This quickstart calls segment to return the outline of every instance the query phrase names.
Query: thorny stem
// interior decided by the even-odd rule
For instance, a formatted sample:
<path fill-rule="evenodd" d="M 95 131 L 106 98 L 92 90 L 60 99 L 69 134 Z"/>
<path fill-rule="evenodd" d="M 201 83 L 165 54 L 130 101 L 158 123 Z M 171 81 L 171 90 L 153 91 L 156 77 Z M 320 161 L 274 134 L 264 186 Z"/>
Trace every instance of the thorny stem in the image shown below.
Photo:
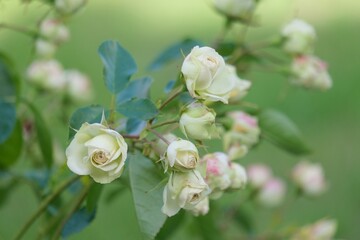
<path fill-rule="evenodd" d="M 70 205 L 70 209 L 65 215 L 65 216 L 56 230 L 53 236 L 52 240 L 56 240 L 59 239 L 61 232 L 65 225 L 71 217 L 73 214 L 80 206 L 86 197 L 89 191 L 92 184 L 91 183 L 86 186 L 83 189 L 75 199 L 71 206 Z"/>
<path fill-rule="evenodd" d="M 76 175 L 75 175 L 70 178 L 61 184 L 53 193 L 43 200 L 36 212 L 29 218 L 16 235 L 14 239 L 14 240 L 18 240 L 22 238 L 22 237 L 39 216 L 43 213 L 51 202 L 71 184 L 80 178 L 80 176 Z"/>
<path fill-rule="evenodd" d="M 150 128 L 147 128 L 147 130 L 151 132 L 164 142 L 168 145 L 171 143 L 158 132 Z"/>

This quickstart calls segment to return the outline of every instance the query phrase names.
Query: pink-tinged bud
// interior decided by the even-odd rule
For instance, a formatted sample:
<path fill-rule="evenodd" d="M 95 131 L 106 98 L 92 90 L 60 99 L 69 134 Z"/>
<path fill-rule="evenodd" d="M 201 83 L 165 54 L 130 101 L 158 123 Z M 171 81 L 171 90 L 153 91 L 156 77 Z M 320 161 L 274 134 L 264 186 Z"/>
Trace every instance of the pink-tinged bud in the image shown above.
<path fill-rule="evenodd" d="M 66 26 L 62 24 L 59 20 L 55 19 L 46 19 L 41 23 L 40 28 L 40 33 L 42 37 L 50 41 L 57 43 L 57 44 L 66 42 L 69 38 L 69 32 Z"/>
<path fill-rule="evenodd" d="M 313 224 L 304 226 L 297 230 L 295 234 L 291 237 L 291 240 L 332 240 L 336 232 L 337 226 L 337 222 L 333 219 L 322 219 Z"/>
<path fill-rule="evenodd" d="M 327 90 L 332 87 L 332 80 L 327 70 L 327 64 L 320 59 L 314 56 L 308 55 L 305 55 L 294 58 L 291 68 L 292 75 L 290 80 L 292 84 L 306 88 L 310 89 Z"/>
<path fill-rule="evenodd" d="M 250 185 L 255 188 L 260 188 L 266 184 L 272 177 L 272 173 L 271 169 L 267 166 L 263 164 L 254 164 L 249 166 L 248 165 L 247 171 L 249 182 Z"/>
<path fill-rule="evenodd" d="M 234 189 L 244 188 L 247 182 L 247 176 L 245 168 L 241 165 L 237 163 L 231 162 L 230 165 L 230 177 L 231 183 L 230 187 Z"/>
<path fill-rule="evenodd" d="M 53 43 L 49 41 L 41 39 L 37 39 L 35 43 L 35 51 L 37 56 L 41 58 L 48 59 L 54 56 L 55 53 L 57 49 L 57 46 Z"/>
<path fill-rule="evenodd" d="M 286 188 L 285 184 L 281 179 L 275 178 L 273 178 L 269 180 L 259 189 L 259 191 L 257 194 L 257 201 L 262 205 L 268 207 L 275 207 L 279 205 L 283 202 L 285 196 Z"/>
<path fill-rule="evenodd" d="M 67 92 L 70 97 L 74 100 L 81 101 L 85 101 L 90 99 L 92 95 L 91 88 L 90 79 L 89 81 L 88 77 L 76 70 L 67 70 L 63 73 L 65 79 L 67 83 Z"/>
<path fill-rule="evenodd" d="M 326 183 L 324 175 L 323 170 L 320 164 L 311 163 L 306 161 L 302 161 L 295 166 L 292 173 L 292 178 L 296 185 L 301 189 L 304 194 L 311 196 L 317 196 L 323 193 L 326 189 Z"/>
<path fill-rule="evenodd" d="M 232 183 L 230 173 L 231 175 L 230 168 L 230 160 L 226 154 L 219 152 L 215 152 L 217 153 L 208 154 L 204 156 L 200 164 L 202 165 L 206 164 L 206 177 L 205 179 L 212 191 L 210 198 L 215 199 L 219 198 L 222 195 L 223 191 L 230 187 L 231 183 Z"/>

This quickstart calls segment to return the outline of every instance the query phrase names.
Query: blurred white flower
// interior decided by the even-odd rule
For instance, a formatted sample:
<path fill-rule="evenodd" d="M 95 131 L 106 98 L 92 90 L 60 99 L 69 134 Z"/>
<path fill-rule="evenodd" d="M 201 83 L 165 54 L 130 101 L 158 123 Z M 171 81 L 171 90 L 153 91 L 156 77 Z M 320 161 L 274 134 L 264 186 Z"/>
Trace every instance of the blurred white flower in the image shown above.
<path fill-rule="evenodd" d="M 90 99 L 92 95 L 91 86 L 90 81 L 87 76 L 76 70 L 67 70 L 63 72 L 65 81 L 66 81 L 67 85 L 67 92 L 70 97 L 75 100 L 81 101 L 85 101 Z"/>
<path fill-rule="evenodd" d="M 249 166 L 248 165 L 247 171 L 249 182 L 249 184 L 255 188 L 260 188 L 266 184 L 272 177 L 272 173 L 271 169 L 267 166 L 263 164 L 253 164 Z"/>
<path fill-rule="evenodd" d="M 296 185 L 301 189 L 304 194 L 311 196 L 316 196 L 322 194 L 326 189 L 326 183 L 324 175 L 323 169 L 320 164 L 312 163 L 311 163 L 307 161 L 300 161 L 294 168 L 292 174 L 292 178 Z"/>
<path fill-rule="evenodd" d="M 249 20 L 256 6 L 256 0 L 214 0 L 214 4 L 217 10 L 222 13 L 228 16 L 228 17 L 237 18 L 245 20 Z"/>
<path fill-rule="evenodd" d="M 332 240 L 336 232 L 337 226 L 337 222 L 333 219 L 322 219 L 313 224 L 305 226 L 299 229 L 291 238 L 291 240 Z"/>
<path fill-rule="evenodd" d="M 316 38 L 316 33 L 314 29 L 311 25 L 300 19 L 295 19 L 288 23 L 282 30 L 282 36 L 284 37 L 284 41 L 283 50 L 291 54 L 304 54 L 313 52 L 313 48 L 314 42 Z"/>
<path fill-rule="evenodd" d="M 199 140 L 204 139 L 210 139 L 215 136 L 217 136 L 217 129 L 215 123 L 215 118 L 216 114 L 214 110 L 208 108 L 203 104 L 198 102 L 194 102 L 189 104 L 181 115 L 179 122 L 180 129 L 186 137 L 188 137 Z"/>
<path fill-rule="evenodd" d="M 231 162 L 230 165 L 230 177 L 231 183 L 230 188 L 236 189 L 240 188 L 244 188 L 247 182 L 247 176 L 245 168 L 241 165 L 237 163 Z"/>
<path fill-rule="evenodd" d="M 181 72 L 183 73 L 188 91 L 192 97 L 209 101 L 221 101 L 228 104 L 228 100 L 237 80 L 229 69 L 225 66 L 225 62 L 222 56 L 219 55 L 213 48 L 207 47 L 201 47 L 195 46 L 192 50 L 186 57 L 182 65 Z"/>
<path fill-rule="evenodd" d="M 197 206 L 201 201 L 207 197 L 210 192 L 208 185 L 207 185 L 199 172 L 195 170 L 191 171 L 183 172 L 174 172 L 171 174 L 168 182 L 164 189 L 163 196 L 163 203 L 162 212 L 170 217 L 178 213 L 181 208 L 192 211 L 198 211 Z"/>
<path fill-rule="evenodd" d="M 56 8 L 60 13 L 67 14 L 73 13 L 80 9 L 80 8 L 86 4 L 87 0 L 55 0 L 55 4 Z"/>
<path fill-rule="evenodd" d="M 56 43 L 62 43 L 66 42 L 69 38 L 69 31 L 67 27 L 58 20 L 56 19 L 46 19 L 41 22 L 40 27 L 40 33 L 42 37 L 49 41 L 52 41 Z"/>
<path fill-rule="evenodd" d="M 291 68 L 292 75 L 290 81 L 295 85 L 296 85 L 311 89 L 327 90 L 332 87 L 332 80 L 327 70 L 327 64 L 320 59 L 314 56 L 307 55 L 303 55 L 295 58 L 293 60 Z"/>
<path fill-rule="evenodd" d="M 269 180 L 260 188 L 258 193 L 257 194 L 256 199 L 258 203 L 266 207 L 275 207 L 280 205 L 283 201 L 285 196 L 286 188 L 285 184 L 281 179 L 275 178 L 274 177 Z"/>
<path fill-rule="evenodd" d="M 41 58 L 48 59 L 54 56 L 55 53 L 57 49 L 57 46 L 53 43 L 47 40 L 41 39 L 37 39 L 35 43 L 35 51 L 37 56 Z"/>

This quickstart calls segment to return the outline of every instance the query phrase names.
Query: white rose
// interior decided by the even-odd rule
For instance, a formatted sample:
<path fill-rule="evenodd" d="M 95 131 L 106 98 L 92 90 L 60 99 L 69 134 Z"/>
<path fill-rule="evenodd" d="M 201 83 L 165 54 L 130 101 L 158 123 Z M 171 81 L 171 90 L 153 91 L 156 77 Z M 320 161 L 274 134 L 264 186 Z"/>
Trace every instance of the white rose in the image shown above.
<path fill-rule="evenodd" d="M 163 213 L 170 217 L 178 213 L 181 208 L 192 211 L 196 206 L 199 203 L 205 198 L 207 197 L 210 192 L 210 190 L 208 186 L 205 182 L 201 175 L 198 171 L 194 170 L 195 171 L 181 172 L 174 172 L 170 175 L 170 179 L 164 189 L 163 196 L 164 206 L 163 204 L 162 211 Z"/>
<path fill-rule="evenodd" d="M 79 175 L 90 175 L 96 182 L 104 184 L 112 182 L 122 174 L 125 161 L 127 157 L 127 151 L 128 147 L 122 136 L 117 132 L 101 124 L 97 123 L 92 124 L 84 123 L 79 130 L 78 130 L 70 144 L 66 150 L 67 164 L 70 170 Z"/>
<path fill-rule="evenodd" d="M 311 89 L 327 90 L 332 87 L 332 80 L 327 70 L 327 66 L 325 62 L 314 56 L 304 56 L 306 55 L 294 58 L 291 68 L 292 76 L 290 80 L 294 85 L 300 86 Z"/>
<path fill-rule="evenodd" d="M 260 188 L 266 184 L 272 177 L 272 173 L 271 169 L 267 166 L 263 164 L 254 164 L 249 166 L 248 165 L 247 171 L 249 182 L 249 184 L 255 188 Z"/>
<path fill-rule="evenodd" d="M 48 40 L 53 41 L 56 43 L 61 43 L 66 42 L 69 38 L 69 31 L 66 26 L 62 24 L 59 20 L 55 19 L 46 19 L 40 23 L 40 35 Z"/>
<path fill-rule="evenodd" d="M 302 54 L 309 53 L 313 52 L 313 48 L 314 42 L 316 38 L 316 33 L 313 27 L 309 24 L 302 20 L 298 19 L 294 19 L 289 23 L 282 29 L 282 35 L 285 41 L 283 47 L 285 51 L 291 54 Z"/>
<path fill-rule="evenodd" d="M 46 40 L 41 39 L 37 39 L 35 43 L 35 49 L 36 55 L 42 58 L 51 58 L 55 53 L 57 49 L 57 46 L 53 43 Z"/>
<path fill-rule="evenodd" d="M 215 123 L 215 118 L 216 114 L 213 110 L 208 108 L 204 105 L 198 102 L 194 102 L 187 106 L 184 112 L 182 112 L 179 122 L 180 129 L 186 137 L 188 137 L 200 140 L 203 139 L 210 139 L 217 135 L 217 129 Z"/>
<path fill-rule="evenodd" d="M 219 152 L 214 153 L 205 155 L 202 159 L 201 165 L 206 164 L 206 181 L 212 191 L 210 197 L 210 198 L 214 199 L 218 199 L 223 193 L 226 189 L 230 187 L 232 182 L 231 177 L 230 166 L 230 161 L 228 157 L 225 153 Z"/>
<path fill-rule="evenodd" d="M 161 139 L 157 139 L 156 143 L 154 144 L 153 149 L 155 153 L 158 156 L 163 157 L 166 152 L 167 148 L 168 148 L 168 144 L 166 143 Z M 176 140 L 178 140 L 178 137 L 175 135 L 171 133 L 167 133 L 162 136 L 170 143 Z"/>
<path fill-rule="evenodd" d="M 67 83 L 67 92 L 70 97 L 75 100 L 84 101 L 88 100 L 90 99 L 92 94 L 91 89 L 90 80 L 83 74 L 76 70 L 67 70 L 63 72 L 65 80 Z"/>
<path fill-rule="evenodd" d="M 181 139 L 179 139 L 170 143 L 166 151 L 165 158 L 163 159 L 165 171 L 170 167 L 175 170 L 182 171 L 186 171 L 190 170 L 195 169 L 199 160 L 199 156 L 198 151 L 195 145 L 189 141 Z"/>
<path fill-rule="evenodd" d="M 37 85 L 42 88 L 46 89 L 55 90 L 59 91 L 64 89 L 66 85 L 66 82 L 63 75 L 63 69 L 61 65 L 55 60 L 39 60 L 33 62 L 28 68 L 26 73 L 28 81 Z"/>
<path fill-rule="evenodd" d="M 254 0 L 214 0 L 214 4 L 217 10 L 226 15 L 233 18 L 238 18 L 248 20 L 251 16 L 256 6 L 256 1 Z"/>
<path fill-rule="evenodd" d="M 194 216 L 206 215 L 209 211 L 209 199 L 210 198 L 206 197 L 204 199 L 194 206 L 194 208 L 190 210 Z"/>
<path fill-rule="evenodd" d="M 275 178 L 271 178 L 273 179 L 268 180 L 259 190 L 256 197 L 258 202 L 262 205 L 268 207 L 274 207 L 279 205 L 283 202 L 285 195 L 286 187 L 285 189 L 285 184 L 281 179 Z"/>
<path fill-rule="evenodd" d="M 85 4 L 87 0 L 55 0 L 55 5 L 57 10 L 62 13 L 67 14 L 73 13 L 80 9 Z"/>
<path fill-rule="evenodd" d="M 302 161 L 295 166 L 292 173 L 292 178 L 296 185 L 306 194 L 310 196 L 315 196 L 319 195 L 325 191 L 326 189 L 326 184 L 324 176 L 323 170 L 320 164 L 311 163 L 306 161 Z"/>
<path fill-rule="evenodd" d="M 246 171 L 244 167 L 237 163 L 231 162 L 230 165 L 230 177 L 231 183 L 230 187 L 234 189 L 243 188 L 244 188 L 247 182 L 247 176 Z"/>
<path fill-rule="evenodd" d="M 225 65 L 224 59 L 213 49 L 209 47 L 201 47 L 195 46 L 192 50 L 189 55 L 187 55 L 183 63 L 181 70 L 185 78 L 187 88 L 191 96 L 198 99 L 204 99 L 210 101 L 220 101 L 227 103 L 230 96 L 230 93 L 233 89 L 235 85 L 236 79 Z"/>
<path fill-rule="evenodd" d="M 236 80 L 235 83 L 235 85 L 232 91 L 230 92 L 229 101 L 230 102 L 232 103 L 237 102 L 247 95 L 248 91 L 249 90 L 251 86 L 251 82 L 247 80 L 243 80 L 238 77 L 236 72 L 236 68 L 234 66 L 230 65 L 227 64 L 226 66 L 233 75 Z"/>

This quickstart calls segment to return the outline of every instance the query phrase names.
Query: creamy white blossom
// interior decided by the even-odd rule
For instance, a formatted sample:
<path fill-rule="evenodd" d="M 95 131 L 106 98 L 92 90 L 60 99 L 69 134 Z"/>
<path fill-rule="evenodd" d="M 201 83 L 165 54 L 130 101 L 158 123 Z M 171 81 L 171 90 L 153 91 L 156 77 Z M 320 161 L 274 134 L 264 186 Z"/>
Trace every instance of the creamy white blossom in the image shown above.
<path fill-rule="evenodd" d="M 204 199 L 194 206 L 191 210 L 192 214 L 195 216 L 206 215 L 209 211 L 209 199 L 210 198 L 206 197 Z"/>
<path fill-rule="evenodd" d="M 226 15 L 233 18 L 237 18 L 247 20 L 249 20 L 256 6 L 256 0 L 214 0 L 214 6 L 215 6 L 217 10 Z"/>
<path fill-rule="evenodd" d="M 195 46 L 192 50 L 186 57 L 182 65 L 181 71 L 184 76 L 187 88 L 191 96 L 198 99 L 202 99 L 210 101 L 221 101 L 228 104 L 228 100 L 237 80 L 232 73 L 226 66 L 223 57 L 218 54 L 213 48 L 207 47 L 201 47 Z"/>
<path fill-rule="evenodd" d="M 195 170 L 191 171 L 183 172 L 174 172 L 171 174 L 168 182 L 164 189 L 163 196 L 163 201 L 164 203 L 162 209 L 161 209 L 163 213 L 170 217 L 178 213 L 181 208 L 192 211 L 192 210 L 196 211 L 197 204 L 207 197 L 210 192 L 210 190 L 208 186 L 199 172 Z"/>
<path fill-rule="evenodd" d="M 165 156 L 163 160 L 164 164 L 165 171 L 167 171 L 169 167 L 175 170 L 182 171 L 186 171 L 190 170 L 195 169 L 197 165 L 199 160 L 199 156 L 198 151 L 195 145 L 189 141 L 181 139 L 177 139 L 177 140 L 171 142 L 167 148 Z"/>
<path fill-rule="evenodd" d="M 323 169 L 320 164 L 313 163 L 306 161 L 300 161 L 294 168 L 292 174 L 292 178 L 296 185 L 302 190 L 304 194 L 306 194 L 310 196 L 316 196 L 322 194 L 326 189 L 326 183 L 324 175 Z"/>
<path fill-rule="evenodd" d="M 280 179 L 276 178 L 272 178 L 266 182 L 259 190 L 256 197 L 258 203 L 266 207 L 275 207 L 279 205 L 283 202 L 285 196 L 286 188 L 285 183 Z"/>
<path fill-rule="evenodd" d="M 49 41 L 42 39 L 37 39 L 35 42 L 35 51 L 37 56 L 41 58 L 48 59 L 54 56 L 55 52 L 56 54 L 57 47 L 55 44 Z"/>
<path fill-rule="evenodd" d="M 162 157 L 163 157 L 166 152 L 167 148 L 168 148 L 168 144 L 161 139 L 157 139 L 154 145 L 153 144 L 153 149 L 156 155 Z M 177 136 L 171 133 L 165 133 L 167 134 L 163 134 L 163 138 L 164 138 L 170 143 L 174 141 L 179 139 Z"/>
<path fill-rule="evenodd" d="M 32 63 L 28 68 L 26 74 L 28 81 L 42 88 L 51 90 L 62 91 L 66 86 L 66 81 L 63 74 L 63 69 L 59 62 L 55 60 L 37 60 Z"/>
<path fill-rule="evenodd" d="M 210 195 L 210 199 L 218 199 L 222 195 L 225 190 L 231 186 L 232 182 L 231 176 L 230 161 L 228 157 L 225 153 L 219 152 L 214 153 L 205 155 L 201 161 L 201 165 L 206 164 L 206 181 L 212 191 Z"/>
<path fill-rule="evenodd" d="M 272 173 L 271 169 L 267 166 L 263 164 L 252 164 L 247 167 L 247 173 L 249 181 L 249 184 L 255 188 L 260 188 L 265 185 L 265 183 L 269 181 L 272 177 Z"/>
<path fill-rule="evenodd" d="M 336 232 L 337 228 L 337 222 L 333 219 L 322 219 L 316 222 L 316 223 L 305 226 L 299 229 L 291 238 L 291 240 L 332 240 Z"/>
<path fill-rule="evenodd" d="M 216 114 L 214 110 L 208 108 L 203 104 L 198 102 L 190 103 L 182 113 L 179 121 L 179 125 L 181 130 L 186 137 L 188 137 L 199 140 L 204 139 L 210 139 L 215 136 L 217 136 L 217 129 L 215 123 L 215 118 Z"/>
<path fill-rule="evenodd" d="M 67 92 L 70 97 L 75 100 L 81 101 L 85 101 L 90 99 L 92 94 L 91 89 L 90 81 L 87 76 L 76 70 L 67 70 L 63 72 L 64 76 L 64 77 L 67 84 Z"/>
<path fill-rule="evenodd" d="M 66 42 L 69 38 L 69 31 L 67 27 L 60 21 L 57 19 L 46 19 L 41 22 L 40 27 L 40 32 L 41 36 L 47 40 L 52 41 L 56 43 L 61 43 Z"/>
<path fill-rule="evenodd" d="M 244 188 L 247 182 L 247 176 L 245 168 L 241 165 L 237 163 L 231 162 L 230 165 L 230 177 L 231 183 L 230 188 L 236 189 L 240 188 Z"/>
<path fill-rule="evenodd" d="M 314 56 L 308 55 L 305 55 L 294 58 L 291 67 L 291 71 L 292 75 L 290 80 L 292 84 L 310 89 L 327 90 L 332 87 L 332 80 L 327 70 L 327 64 L 320 59 Z"/>
<path fill-rule="evenodd" d="M 65 14 L 69 14 L 74 12 L 78 10 L 84 5 L 86 4 L 87 0 L 55 0 L 55 5 L 57 10 L 61 13 Z"/>
<path fill-rule="evenodd" d="M 316 33 L 314 29 L 311 25 L 304 21 L 300 19 L 295 19 L 288 23 L 282 30 L 282 36 L 284 37 L 284 41 L 283 50 L 291 54 L 298 54 L 313 53 L 313 48 L 314 42 L 316 38 Z"/>
<path fill-rule="evenodd" d="M 76 174 L 81 175 L 90 175 L 96 182 L 104 184 L 109 183 L 118 178 L 122 174 L 124 165 L 127 157 L 127 151 L 128 147 L 122 136 L 117 132 L 99 123 L 92 123 L 94 124 L 84 123 L 76 133 L 70 144 L 66 150 L 67 164 L 70 170 Z"/>
<path fill-rule="evenodd" d="M 236 72 L 236 68 L 234 66 L 227 64 L 226 66 L 233 75 L 236 80 L 235 83 L 235 85 L 231 92 L 230 91 L 229 102 L 232 103 L 237 102 L 247 95 L 248 91 L 249 90 L 251 86 L 251 82 L 247 80 L 240 79 L 237 74 Z"/>

